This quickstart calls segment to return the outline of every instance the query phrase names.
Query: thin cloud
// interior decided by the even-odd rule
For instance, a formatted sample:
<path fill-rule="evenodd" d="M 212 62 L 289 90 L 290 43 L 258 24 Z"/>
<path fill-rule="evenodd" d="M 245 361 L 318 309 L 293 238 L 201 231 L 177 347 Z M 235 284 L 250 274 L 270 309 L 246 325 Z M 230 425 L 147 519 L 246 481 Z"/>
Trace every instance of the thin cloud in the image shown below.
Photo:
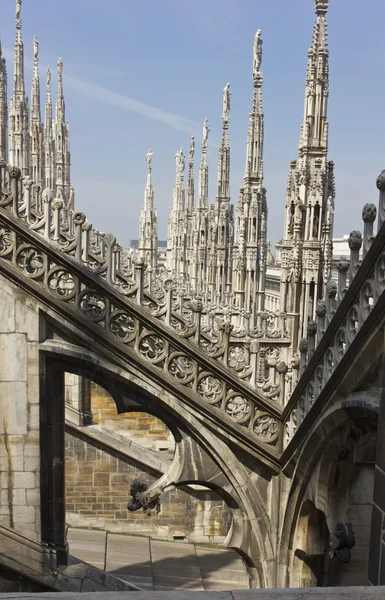
<path fill-rule="evenodd" d="M 194 122 L 181 116 L 158 109 L 129 97 L 112 91 L 65 74 L 64 81 L 65 86 L 85 96 L 93 99 L 110 106 L 114 106 L 143 116 L 156 121 L 161 122 L 177 130 L 191 134 L 198 130 L 199 126 Z M 3 54 L 7 60 L 13 60 L 13 52 L 9 49 L 3 49 Z M 25 66 L 32 70 L 33 65 L 30 61 L 25 61 Z M 40 65 L 43 70 L 47 67 Z"/>

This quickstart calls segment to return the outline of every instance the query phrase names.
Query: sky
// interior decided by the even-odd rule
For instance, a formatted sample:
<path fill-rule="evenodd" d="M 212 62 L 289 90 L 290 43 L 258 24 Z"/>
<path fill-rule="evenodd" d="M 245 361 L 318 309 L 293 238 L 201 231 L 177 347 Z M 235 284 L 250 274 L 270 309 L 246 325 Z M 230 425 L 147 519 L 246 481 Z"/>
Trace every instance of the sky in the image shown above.
<path fill-rule="evenodd" d="M 261 29 L 263 41 L 263 100 L 265 119 L 264 171 L 269 211 L 268 236 L 272 243 L 282 237 L 285 197 L 290 161 L 297 156 L 300 126 L 302 122 L 307 51 L 311 43 L 315 17 L 313 0 L 109 0 L 23 0 L 22 12 L 27 91 L 31 88 L 33 35 L 38 36 L 41 84 L 44 93 L 46 65 L 53 67 L 53 91 L 56 87 L 56 66 L 59 56 L 64 60 L 64 87 L 67 117 L 71 132 L 71 178 L 76 194 L 76 209 L 82 211 L 97 229 L 114 234 L 124 246 L 138 236 L 140 212 L 146 179 L 146 152 L 153 149 L 153 180 L 159 227 L 158 239 L 165 239 L 175 177 L 175 153 L 182 147 L 188 152 L 191 134 L 196 136 L 195 169 L 197 189 L 202 123 L 206 116 L 211 124 L 208 152 L 210 203 L 215 201 L 218 149 L 221 133 L 222 89 L 228 81 L 231 85 L 230 141 L 231 151 L 231 200 L 235 205 L 244 174 L 248 117 L 252 100 L 252 55 L 255 30 Z M 330 65 L 329 136 L 329 159 L 334 160 L 336 179 L 335 237 L 340 237 L 354 229 L 362 229 L 361 210 L 366 202 L 378 202 L 375 179 L 385 166 L 385 71 L 384 0 L 330 0 L 328 18 Z M 1 0 L 0 31 L 3 53 L 7 57 L 10 94 L 12 88 L 15 0 Z"/>

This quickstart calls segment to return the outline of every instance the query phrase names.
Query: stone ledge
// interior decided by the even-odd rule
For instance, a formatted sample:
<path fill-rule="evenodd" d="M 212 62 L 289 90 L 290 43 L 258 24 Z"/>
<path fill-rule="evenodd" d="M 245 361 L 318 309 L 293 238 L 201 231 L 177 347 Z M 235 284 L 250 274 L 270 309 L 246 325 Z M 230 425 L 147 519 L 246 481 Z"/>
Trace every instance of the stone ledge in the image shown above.
<path fill-rule="evenodd" d="M 162 591 L 134 592 L 113 592 L 73 593 L 60 593 L 60 600 L 185 600 L 382 600 L 385 596 L 385 587 L 367 587 L 343 587 L 321 588 L 277 589 L 267 589 L 243 591 L 221 592 Z M 31 600 L 36 599 L 36 593 L 0 593 L 0 600 L 20 599 Z M 57 600 L 57 594 L 49 592 L 39 594 L 39 598 Z"/>

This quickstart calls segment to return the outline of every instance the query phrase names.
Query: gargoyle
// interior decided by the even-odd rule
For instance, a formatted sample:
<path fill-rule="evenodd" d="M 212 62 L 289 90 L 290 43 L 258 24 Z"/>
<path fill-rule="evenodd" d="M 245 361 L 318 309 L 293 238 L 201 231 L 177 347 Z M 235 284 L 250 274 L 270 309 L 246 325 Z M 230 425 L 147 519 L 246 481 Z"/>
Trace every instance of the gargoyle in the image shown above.
<path fill-rule="evenodd" d="M 149 516 L 154 515 L 160 512 L 160 491 L 148 491 L 148 485 L 142 479 L 135 479 L 131 485 L 130 490 L 130 494 L 132 498 L 127 505 L 127 509 L 132 512 L 143 508 L 144 512 Z"/>
<path fill-rule="evenodd" d="M 346 523 L 345 525 L 342 523 L 337 523 L 335 533 L 331 536 L 331 540 L 330 553 L 331 558 L 336 557 L 340 562 L 345 563 L 349 562 L 351 555 L 351 549 L 355 544 L 355 536 L 353 528 L 351 523 Z"/>

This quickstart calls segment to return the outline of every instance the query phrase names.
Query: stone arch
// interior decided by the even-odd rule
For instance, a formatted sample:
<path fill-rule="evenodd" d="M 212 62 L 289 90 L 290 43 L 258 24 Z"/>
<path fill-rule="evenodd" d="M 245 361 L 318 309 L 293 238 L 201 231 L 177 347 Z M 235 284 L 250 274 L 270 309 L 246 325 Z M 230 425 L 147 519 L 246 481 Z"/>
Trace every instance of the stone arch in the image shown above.
<path fill-rule="evenodd" d="M 153 487 L 165 489 L 170 485 L 181 485 L 195 480 L 210 486 L 229 502 L 233 513 L 233 523 L 228 536 L 228 546 L 238 552 L 247 563 L 252 587 L 273 587 L 275 583 L 274 554 L 269 518 L 266 513 L 265 502 L 259 491 L 260 484 L 265 483 L 271 476 L 261 470 L 262 477 L 251 475 L 250 470 L 242 464 L 228 444 L 217 435 L 198 414 L 156 383 L 145 380 L 136 372 L 122 369 L 83 348 L 64 342 L 46 342 L 43 352 L 48 381 L 55 377 L 57 403 L 64 402 L 63 392 L 59 391 L 65 370 L 89 379 L 106 388 L 115 401 L 119 412 L 130 410 L 143 410 L 143 402 L 146 411 L 161 418 L 174 435 L 177 447 L 170 469 Z M 189 476 L 183 470 L 187 463 L 186 456 L 192 457 L 192 451 L 186 452 L 186 447 L 194 447 L 195 456 L 200 453 L 206 457 L 199 460 L 206 470 L 201 477 Z M 50 523 L 60 523 L 61 534 L 54 545 L 65 545 L 63 509 L 57 506 L 57 514 L 50 514 Z M 61 498 L 65 495 L 60 474 L 60 465 L 57 465 L 57 480 Z M 45 443 L 51 446 L 55 445 L 51 429 Z M 53 493 L 48 489 L 46 502 L 42 502 L 43 512 Z M 48 392 L 43 390 L 43 404 L 48 404 Z M 127 397 L 127 389 L 135 390 L 136 397 Z M 61 428 L 58 420 L 57 431 Z M 63 455 L 58 446 L 58 454 Z M 45 541 L 50 542 L 45 535 Z M 211 469 L 207 470 L 210 463 Z"/>
<path fill-rule="evenodd" d="M 329 529 L 333 533 L 338 522 L 334 522 L 338 515 L 347 514 L 349 507 L 349 494 L 356 475 L 353 471 L 343 473 L 344 482 L 338 479 L 337 467 L 331 468 L 331 462 L 349 457 L 337 454 L 341 452 L 350 453 L 351 464 L 354 464 L 354 456 L 359 441 L 372 444 L 371 438 L 375 435 L 378 416 L 378 397 L 376 393 L 361 392 L 355 393 L 326 410 L 309 431 L 305 440 L 293 458 L 294 466 L 286 496 L 286 503 L 282 526 L 282 532 L 278 558 L 279 572 L 278 576 L 279 584 L 285 587 L 295 585 L 294 578 L 290 574 L 294 567 L 296 530 L 300 522 L 302 507 L 307 501 L 311 501 L 316 509 L 323 513 Z M 336 508 L 335 512 L 329 510 L 330 501 L 334 501 Z M 339 492 L 333 489 L 333 476 L 335 485 L 341 485 Z M 342 494 L 346 494 L 343 510 Z M 284 471 L 289 472 L 290 465 Z"/>

